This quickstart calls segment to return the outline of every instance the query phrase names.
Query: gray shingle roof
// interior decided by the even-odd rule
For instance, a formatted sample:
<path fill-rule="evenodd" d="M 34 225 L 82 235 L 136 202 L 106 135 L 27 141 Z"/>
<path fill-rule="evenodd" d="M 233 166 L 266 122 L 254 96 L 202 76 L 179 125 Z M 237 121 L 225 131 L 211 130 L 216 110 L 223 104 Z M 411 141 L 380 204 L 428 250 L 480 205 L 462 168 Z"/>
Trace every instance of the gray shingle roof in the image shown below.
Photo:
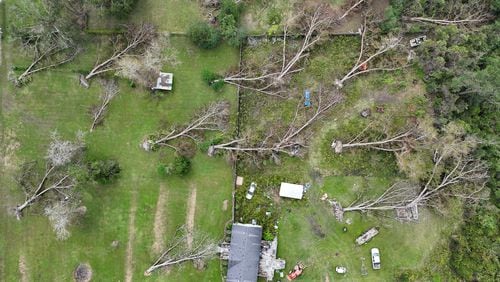
<path fill-rule="evenodd" d="M 253 282 L 257 281 L 258 269 L 261 249 L 262 227 L 257 225 L 234 223 L 232 228 L 229 260 L 227 278 L 226 282 Z"/>

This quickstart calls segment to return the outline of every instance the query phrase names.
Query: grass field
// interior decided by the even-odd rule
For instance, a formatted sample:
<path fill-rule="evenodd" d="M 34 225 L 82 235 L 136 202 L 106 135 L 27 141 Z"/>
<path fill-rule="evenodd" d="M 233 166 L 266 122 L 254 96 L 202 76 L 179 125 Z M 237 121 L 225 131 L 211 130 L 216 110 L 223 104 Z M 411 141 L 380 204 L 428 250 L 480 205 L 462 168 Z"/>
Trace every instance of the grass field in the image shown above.
<path fill-rule="evenodd" d="M 199 150 L 194 158 L 192 171 L 185 177 L 162 177 L 156 172 L 159 160 L 172 159 L 174 152 L 167 148 L 154 152 L 145 152 L 139 146 L 144 137 L 165 124 L 171 125 L 187 122 L 198 109 L 213 101 L 226 100 L 231 103 L 232 117 L 229 135 L 235 130 L 237 96 L 234 87 L 225 86 L 221 92 L 215 92 L 202 81 L 201 74 L 204 67 L 221 74 L 238 66 L 238 49 L 223 45 L 212 51 L 199 50 L 183 36 L 171 35 L 169 40 L 180 64 L 167 63 L 162 70 L 174 73 L 174 90 L 159 98 L 140 88 L 132 88 L 128 81 L 119 79 L 120 93 L 111 103 L 104 124 L 85 136 L 89 158 L 114 158 L 121 164 L 122 171 L 118 181 L 107 185 L 90 185 L 82 191 L 82 200 L 88 212 L 71 230 L 72 235 L 67 241 L 57 241 L 39 206 L 30 207 L 21 221 L 16 221 L 10 213 L 11 208 L 24 199 L 14 179 L 21 162 L 43 159 L 52 131 L 57 130 L 64 138 L 73 138 L 77 130 L 88 131 L 90 124 L 89 108 L 97 102 L 101 89 L 96 79 L 87 90 L 77 85 L 77 74 L 93 67 L 98 55 L 108 51 L 108 38 L 102 36 L 90 37 L 83 53 L 70 64 L 35 75 L 30 83 L 22 88 L 15 88 L 6 78 L 10 66 L 26 67 L 30 60 L 8 41 L 1 41 L 0 88 L 0 141 L 0 281 L 71 281 L 72 272 L 80 261 L 92 265 L 95 281 L 219 281 L 224 274 L 218 259 L 211 260 L 205 271 L 197 270 L 189 263 L 144 277 L 143 272 L 155 260 L 159 246 L 167 244 L 179 225 L 188 224 L 218 240 L 222 239 L 225 224 L 231 219 L 232 168 L 223 157 L 210 158 Z M 424 264 L 436 245 L 442 245 L 457 219 L 452 216 L 441 216 L 424 209 L 420 210 L 421 222 L 403 224 L 394 220 L 392 214 L 346 214 L 353 224 L 337 223 L 328 204 L 319 200 L 323 192 L 345 204 L 351 203 L 361 191 L 374 196 L 403 175 L 398 173 L 395 158 L 391 154 L 353 151 L 337 157 L 329 148 L 332 139 L 341 135 L 354 124 L 365 122 L 358 116 L 361 110 L 383 104 L 387 107 L 385 116 L 400 120 L 408 119 L 407 103 L 414 97 L 423 96 L 422 83 L 410 84 L 417 77 L 411 68 L 404 72 L 361 76 L 345 87 L 345 101 L 315 125 L 309 150 L 303 159 L 283 157 L 279 166 L 267 158 L 259 168 L 240 161 L 238 173 L 245 177 L 245 184 L 236 191 L 236 221 L 247 223 L 253 218 L 265 218 L 268 210 L 271 214 L 264 223 L 268 229 L 278 223 L 279 256 L 287 261 L 287 271 L 299 260 L 307 265 L 304 275 L 295 281 L 391 281 L 400 269 L 417 268 Z M 333 79 L 346 71 L 357 54 L 359 39 L 345 35 L 320 44 L 309 56 L 304 70 L 291 80 L 292 99 L 280 100 L 245 91 L 242 96 L 241 130 L 263 135 L 273 120 L 290 120 L 305 88 L 318 89 L 318 85 L 332 86 Z M 204 17 L 198 1 L 164 0 L 140 0 L 131 18 L 135 21 L 152 21 L 164 32 L 185 32 L 190 24 Z M 285 11 L 287 1 L 254 1 L 243 14 L 241 26 L 251 33 L 264 33 L 269 27 L 267 17 L 270 10 Z M 291 201 L 276 197 L 280 181 L 313 184 L 303 201 Z M 269 44 L 245 51 L 243 59 L 258 64 L 269 61 L 269 53 L 281 57 L 281 44 Z M 96 14 L 90 16 L 90 29 L 112 28 L 121 23 Z M 359 247 L 353 242 L 366 228 L 380 227 L 380 234 L 366 245 Z M 372 271 L 369 250 L 377 246 L 381 251 L 382 267 L 381 271 Z M 250 181 L 257 181 L 258 188 L 253 201 L 245 201 L 244 195 Z M 334 272 L 335 266 L 346 266 L 349 274 L 342 276 Z M 368 273 L 367 277 L 361 275 L 362 258 Z M 119 241 L 118 247 L 111 247 L 112 241 Z M 335 6 L 344 1 L 330 0 Z M 404 115 L 393 115 L 402 108 Z"/>
<path fill-rule="evenodd" d="M 231 217 L 230 207 L 223 212 L 223 201 L 231 199 L 232 176 L 231 167 L 222 159 L 209 158 L 199 151 L 194 160 L 192 172 L 185 178 L 161 178 L 156 171 L 160 155 L 174 155 L 168 149 L 153 153 L 147 153 L 140 149 L 139 145 L 144 136 L 155 131 L 163 120 L 173 124 L 187 122 L 197 109 L 212 101 L 224 99 L 230 101 L 234 114 L 236 97 L 234 89 L 227 87 L 223 93 L 215 93 L 201 81 L 201 66 L 209 65 L 218 71 L 222 71 L 237 64 L 237 51 L 225 46 L 213 51 L 200 51 L 185 39 L 176 37 L 171 39 L 171 44 L 178 52 L 178 59 L 181 63 L 175 67 L 166 65 L 164 70 L 175 73 L 174 90 L 161 99 L 151 97 L 148 92 L 130 88 L 124 80 L 121 84 L 119 96 L 113 101 L 104 124 L 86 137 L 89 157 L 107 157 L 117 159 L 123 170 L 118 181 L 110 185 L 87 187 L 83 193 L 83 202 L 89 210 L 82 220 L 70 230 L 73 235 L 66 241 L 57 241 L 45 217 L 40 215 L 36 205 L 29 209 L 23 220 L 19 222 L 7 213 L 8 208 L 22 200 L 22 195 L 13 180 L 17 165 L 24 161 L 43 158 L 51 131 L 56 130 L 64 137 L 72 138 L 77 130 L 87 131 L 90 124 L 88 108 L 97 101 L 100 88 L 96 80 L 88 90 L 77 86 L 76 74 L 69 70 L 91 67 L 95 57 L 87 55 L 61 69 L 40 73 L 25 87 L 18 89 L 9 84 L 2 84 L 2 122 L 4 130 L 3 152 L 12 147 L 18 148 L 3 158 L 4 164 L 1 180 L 2 207 L 0 217 L 2 224 L 0 240 L 3 253 L 0 262 L 0 281 L 21 281 L 23 277 L 31 281 L 69 281 L 73 270 L 79 262 L 89 262 L 98 281 L 124 280 L 124 274 L 131 275 L 133 281 L 144 280 L 143 272 L 155 258 L 151 249 L 154 242 L 153 230 L 156 206 L 161 185 L 167 193 L 164 210 L 163 237 L 165 243 L 178 226 L 185 224 L 189 196 L 194 188 L 197 192 L 194 228 L 210 234 L 214 239 L 222 239 L 224 225 Z M 190 265 L 173 270 L 167 275 L 153 275 L 147 280 L 178 281 L 182 277 L 188 277 L 192 281 L 206 279 L 210 281 L 219 280 L 221 275 L 218 261 L 213 260 L 205 272 L 196 271 Z M 132 259 L 127 263 L 127 251 L 129 243 L 132 251 Z M 115 250 L 110 244 L 116 240 L 121 243 Z M 17 64 L 22 64 L 24 60 L 9 58 Z"/>

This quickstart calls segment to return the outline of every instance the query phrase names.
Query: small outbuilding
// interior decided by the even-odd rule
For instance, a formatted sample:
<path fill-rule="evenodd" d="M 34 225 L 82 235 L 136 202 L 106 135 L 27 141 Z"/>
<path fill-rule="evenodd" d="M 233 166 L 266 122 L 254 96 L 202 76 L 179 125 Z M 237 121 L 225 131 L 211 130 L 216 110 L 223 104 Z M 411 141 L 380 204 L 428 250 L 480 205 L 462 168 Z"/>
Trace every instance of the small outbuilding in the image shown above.
<path fill-rule="evenodd" d="M 169 91 L 172 90 L 173 82 L 173 75 L 172 73 L 168 73 L 160 72 L 159 76 L 157 79 L 156 85 L 153 88 L 152 86 L 152 90 L 165 90 Z"/>
<path fill-rule="evenodd" d="M 304 190 L 304 186 L 302 185 L 282 182 L 280 188 L 279 196 L 282 197 L 290 198 L 295 199 L 301 199 L 303 198 Z"/>

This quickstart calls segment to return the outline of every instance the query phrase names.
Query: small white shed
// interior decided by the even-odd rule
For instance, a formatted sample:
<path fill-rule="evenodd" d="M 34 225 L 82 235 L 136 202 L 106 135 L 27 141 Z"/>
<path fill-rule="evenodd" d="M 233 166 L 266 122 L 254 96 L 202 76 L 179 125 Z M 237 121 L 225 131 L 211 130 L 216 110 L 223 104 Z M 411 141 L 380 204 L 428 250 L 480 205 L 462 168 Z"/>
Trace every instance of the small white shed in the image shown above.
<path fill-rule="evenodd" d="M 282 182 L 280 188 L 279 196 L 282 197 L 297 199 L 302 199 L 304 192 L 304 186 L 302 185 Z"/>
<path fill-rule="evenodd" d="M 155 86 L 151 88 L 153 89 L 151 90 L 168 90 L 168 91 L 172 90 L 173 80 L 173 75 L 172 73 L 168 73 L 160 72 L 158 79 L 157 77 L 157 82 Z"/>

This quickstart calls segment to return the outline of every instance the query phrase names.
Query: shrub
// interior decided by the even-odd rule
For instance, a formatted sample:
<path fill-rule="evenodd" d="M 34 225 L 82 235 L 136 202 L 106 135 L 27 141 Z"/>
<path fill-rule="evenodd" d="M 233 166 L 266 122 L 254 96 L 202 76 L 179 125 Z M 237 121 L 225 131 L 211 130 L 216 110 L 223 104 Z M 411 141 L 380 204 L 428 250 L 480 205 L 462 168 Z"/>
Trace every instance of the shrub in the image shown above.
<path fill-rule="evenodd" d="M 192 42 L 199 47 L 205 49 L 213 49 L 219 45 L 221 36 L 219 31 L 211 26 L 207 23 L 203 22 L 199 22 L 194 24 L 190 27 L 188 31 L 188 35 Z"/>
<path fill-rule="evenodd" d="M 241 12 L 241 6 L 238 4 L 233 0 L 223 0 L 221 1 L 219 17 L 222 18 L 226 17 L 227 15 L 231 15 L 233 16 L 236 23 L 239 19 Z"/>
<path fill-rule="evenodd" d="M 205 68 L 202 72 L 202 78 L 213 90 L 217 91 L 221 90 L 224 85 L 225 84 L 223 80 L 220 79 L 224 78 L 220 75 L 216 73 L 206 69 Z"/>
<path fill-rule="evenodd" d="M 243 35 L 240 31 L 237 26 L 237 23 L 233 15 L 227 15 L 220 19 L 220 25 L 222 37 L 226 40 L 228 44 L 234 47 L 236 47 L 240 45 L 242 40 L 244 36 Z"/>
<path fill-rule="evenodd" d="M 91 179 L 100 183 L 103 184 L 111 182 L 113 179 L 117 177 L 121 170 L 118 162 L 114 160 L 99 160 L 88 163 L 88 167 L 89 175 Z"/>
<path fill-rule="evenodd" d="M 190 159 L 184 156 L 177 156 L 174 161 L 172 167 L 172 174 L 180 176 L 184 176 L 184 175 L 188 174 L 191 168 L 191 163 Z"/>

